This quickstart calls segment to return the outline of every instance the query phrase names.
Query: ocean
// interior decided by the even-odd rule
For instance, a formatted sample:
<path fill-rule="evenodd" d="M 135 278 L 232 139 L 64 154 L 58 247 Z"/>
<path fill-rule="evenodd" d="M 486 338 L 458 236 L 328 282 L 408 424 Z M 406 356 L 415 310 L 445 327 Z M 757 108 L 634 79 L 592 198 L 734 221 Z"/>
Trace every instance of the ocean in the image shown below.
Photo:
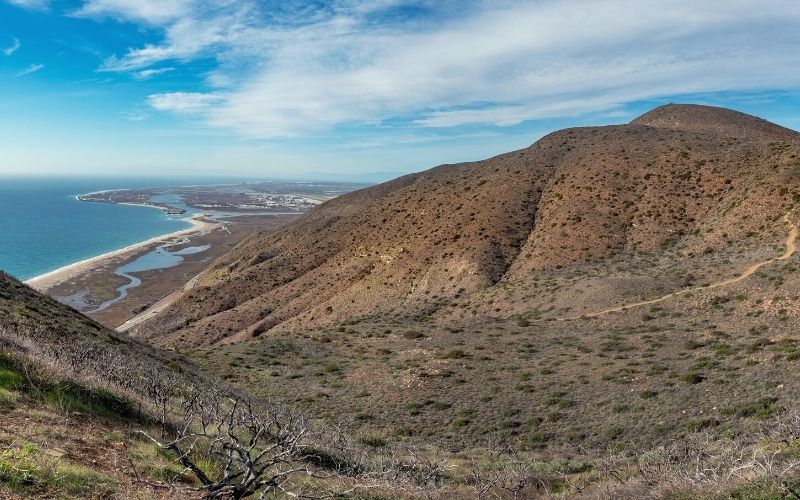
<path fill-rule="evenodd" d="M 200 183 L 196 178 L 88 178 L 0 177 L 0 269 L 23 281 L 70 264 L 158 236 L 187 228 L 192 225 L 180 216 L 168 216 L 158 209 L 145 207 L 81 202 L 74 197 L 79 194 L 109 189 L 224 183 L 231 180 L 207 179 Z"/>

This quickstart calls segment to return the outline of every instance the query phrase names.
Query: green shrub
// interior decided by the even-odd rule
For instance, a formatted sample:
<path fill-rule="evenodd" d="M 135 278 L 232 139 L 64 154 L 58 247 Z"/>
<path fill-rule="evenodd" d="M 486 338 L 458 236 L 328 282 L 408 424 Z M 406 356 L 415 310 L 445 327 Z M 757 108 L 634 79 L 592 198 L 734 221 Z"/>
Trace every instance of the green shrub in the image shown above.
<path fill-rule="evenodd" d="M 704 419 L 690 419 L 685 422 L 684 427 L 688 432 L 695 433 L 699 432 L 707 428 L 712 427 L 718 425 L 718 421 L 710 418 Z"/>
<path fill-rule="evenodd" d="M 537 431 L 530 434 L 527 440 L 530 446 L 535 447 L 539 447 L 543 445 L 551 439 L 552 435 L 538 431 Z"/>
<path fill-rule="evenodd" d="M 616 439 L 618 437 L 623 434 L 624 430 L 620 427 L 613 427 L 606 429 L 603 433 L 604 437 L 605 437 L 610 440 Z"/>
<path fill-rule="evenodd" d="M 388 444 L 386 440 L 380 436 L 367 434 L 360 437 L 359 442 L 364 445 L 375 448 L 379 448 L 384 447 Z"/>
<path fill-rule="evenodd" d="M 680 378 L 686 383 L 689 384 L 698 384 L 702 382 L 705 378 L 700 374 L 696 372 L 689 372 L 685 374 Z"/>
<path fill-rule="evenodd" d="M 341 369 L 340 368 L 335 362 L 329 361 L 323 365 L 322 370 L 325 373 L 332 373 L 337 372 Z"/>
<path fill-rule="evenodd" d="M 778 398 L 774 397 L 765 397 L 755 401 L 738 403 L 735 405 L 722 410 L 723 415 L 734 416 L 741 418 L 747 418 L 751 417 L 763 420 L 768 418 L 780 412 L 783 409 L 777 404 Z"/>
<path fill-rule="evenodd" d="M 23 382 L 23 378 L 17 373 L 8 369 L 4 368 L 0 365 L 0 388 L 8 389 L 12 389 L 20 386 Z"/>
<path fill-rule="evenodd" d="M 395 437 L 409 437 L 413 435 L 413 432 L 409 427 L 405 426 L 401 426 L 397 428 L 396 428 L 393 434 L 394 434 Z"/>
<path fill-rule="evenodd" d="M 463 350 L 457 349 L 453 349 L 442 356 L 443 359 L 461 359 L 467 357 L 467 355 Z"/>
<path fill-rule="evenodd" d="M 622 404 L 617 404 L 619 405 L 614 405 L 612 408 L 612 412 L 617 414 L 626 412 L 630 409 L 628 405 Z"/>
<path fill-rule="evenodd" d="M 643 399 L 650 399 L 656 397 L 658 394 L 658 392 L 654 390 L 645 390 L 640 393 L 640 398 Z"/>

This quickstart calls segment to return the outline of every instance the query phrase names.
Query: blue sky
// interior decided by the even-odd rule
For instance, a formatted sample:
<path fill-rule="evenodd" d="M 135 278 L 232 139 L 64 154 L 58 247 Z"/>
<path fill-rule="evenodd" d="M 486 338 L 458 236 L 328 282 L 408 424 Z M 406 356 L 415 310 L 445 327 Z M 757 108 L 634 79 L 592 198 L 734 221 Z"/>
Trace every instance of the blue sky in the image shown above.
<path fill-rule="evenodd" d="M 436 0 L 315 0 L 290 2 L 275 0 L 0 0 L 0 173 L 207 174 L 286 176 L 311 172 L 348 173 L 417 171 L 441 163 L 478 159 L 529 145 L 547 132 L 568 126 L 622 123 L 656 105 L 667 102 L 695 102 L 733 107 L 800 130 L 800 3 L 796 0 L 705 0 L 568 0 Z"/>

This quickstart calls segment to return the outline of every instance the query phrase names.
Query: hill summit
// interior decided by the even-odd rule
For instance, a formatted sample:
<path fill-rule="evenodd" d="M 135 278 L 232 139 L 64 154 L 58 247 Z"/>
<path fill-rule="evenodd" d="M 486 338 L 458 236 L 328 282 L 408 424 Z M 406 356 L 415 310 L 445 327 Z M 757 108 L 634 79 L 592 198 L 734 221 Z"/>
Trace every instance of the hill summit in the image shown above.
<path fill-rule="evenodd" d="M 784 139 L 790 140 L 798 138 L 798 132 L 780 126 L 760 118 L 733 110 L 719 107 L 701 105 L 681 104 L 669 104 L 655 108 L 632 121 L 631 125 L 642 125 L 659 128 L 663 128 L 696 133 L 711 133 L 723 136 L 742 138 L 775 140 Z"/>

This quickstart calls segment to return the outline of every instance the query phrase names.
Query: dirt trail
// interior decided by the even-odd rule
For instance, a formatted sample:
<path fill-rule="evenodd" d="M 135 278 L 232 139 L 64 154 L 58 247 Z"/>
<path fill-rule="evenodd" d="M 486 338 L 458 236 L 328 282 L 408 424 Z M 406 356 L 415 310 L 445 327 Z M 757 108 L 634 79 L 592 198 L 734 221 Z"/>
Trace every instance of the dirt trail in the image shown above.
<path fill-rule="evenodd" d="M 673 297 L 696 291 L 707 290 L 730 285 L 740 282 L 752 275 L 762 267 L 777 261 L 788 259 L 796 252 L 797 248 L 798 226 L 792 222 L 790 217 L 792 213 L 791 211 L 784 216 L 784 220 L 791 228 L 785 243 L 786 248 L 783 255 L 752 265 L 739 275 L 725 280 L 707 285 L 676 291 L 654 299 L 638 302 L 626 304 L 595 312 L 585 313 L 579 316 L 557 318 L 558 321 L 576 320 L 577 319 L 597 317 L 617 312 L 623 312 L 632 308 L 658 303 Z"/>

